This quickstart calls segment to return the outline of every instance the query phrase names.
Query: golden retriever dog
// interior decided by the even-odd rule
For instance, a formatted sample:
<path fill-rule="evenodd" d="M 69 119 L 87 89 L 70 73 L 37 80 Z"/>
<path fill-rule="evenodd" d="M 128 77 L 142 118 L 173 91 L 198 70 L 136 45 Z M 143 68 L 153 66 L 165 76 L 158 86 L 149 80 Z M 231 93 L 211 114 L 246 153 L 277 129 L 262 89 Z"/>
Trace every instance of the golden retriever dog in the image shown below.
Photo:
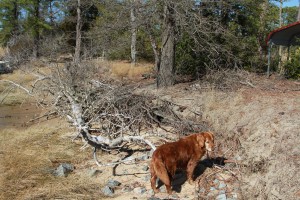
<path fill-rule="evenodd" d="M 155 193 L 159 192 L 158 188 L 156 188 L 156 179 L 158 178 L 165 184 L 168 194 L 172 194 L 171 187 L 171 181 L 177 169 L 181 169 L 186 170 L 187 174 L 187 179 L 191 185 L 193 181 L 193 174 L 194 170 L 200 159 L 204 156 L 207 151 L 212 151 L 214 147 L 214 137 L 213 133 L 209 132 L 199 133 L 190 135 L 183 138 L 175 142 L 167 143 L 160 146 L 154 151 L 151 162 L 150 166 L 151 178 L 151 186 Z"/>

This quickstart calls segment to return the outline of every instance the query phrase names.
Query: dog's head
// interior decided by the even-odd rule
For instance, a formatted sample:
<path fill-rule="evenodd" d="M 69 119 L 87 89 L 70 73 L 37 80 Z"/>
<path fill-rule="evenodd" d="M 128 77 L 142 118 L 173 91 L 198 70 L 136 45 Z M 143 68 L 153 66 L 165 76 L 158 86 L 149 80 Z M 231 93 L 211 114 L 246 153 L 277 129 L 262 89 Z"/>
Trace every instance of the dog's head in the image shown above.
<path fill-rule="evenodd" d="M 214 134 L 210 132 L 205 132 L 198 135 L 198 141 L 202 147 L 206 147 L 204 148 L 208 151 L 213 151 L 214 147 Z"/>
<path fill-rule="evenodd" d="M 205 147 L 207 151 L 213 151 L 214 147 L 214 134 L 211 132 L 206 132 L 204 133 L 205 143 Z"/>

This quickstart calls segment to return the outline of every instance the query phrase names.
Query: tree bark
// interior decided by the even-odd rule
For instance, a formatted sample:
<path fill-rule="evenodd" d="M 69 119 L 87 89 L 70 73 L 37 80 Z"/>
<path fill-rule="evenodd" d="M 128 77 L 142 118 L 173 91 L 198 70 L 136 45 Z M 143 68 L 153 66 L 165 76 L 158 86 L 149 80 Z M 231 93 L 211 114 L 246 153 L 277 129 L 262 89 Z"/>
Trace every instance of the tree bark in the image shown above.
<path fill-rule="evenodd" d="M 131 61 L 132 65 L 135 65 L 136 63 L 136 53 L 137 55 L 136 49 L 137 33 L 136 15 L 136 10 L 135 5 L 136 7 L 135 0 L 133 0 L 131 6 L 130 12 L 131 26 Z"/>
<path fill-rule="evenodd" d="M 13 23 L 12 21 L 13 25 L 12 35 L 13 33 L 13 35 L 17 33 L 19 28 L 18 27 L 18 17 L 19 15 L 18 4 L 16 0 L 14 1 L 13 2 Z"/>
<path fill-rule="evenodd" d="M 34 5 L 35 24 L 36 27 L 34 27 L 34 36 L 33 41 L 34 39 L 33 44 L 33 59 L 37 59 L 39 56 L 39 42 L 40 38 L 39 27 L 39 23 L 38 23 L 40 19 L 40 11 L 39 13 L 40 5 L 40 0 L 36 0 L 36 1 Z"/>
<path fill-rule="evenodd" d="M 79 0 L 77 0 L 77 16 L 76 33 L 76 44 L 74 58 L 74 64 L 77 65 L 79 64 L 80 60 L 81 43 L 81 29 L 82 25 L 81 12 L 81 1 Z"/>
<path fill-rule="evenodd" d="M 298 10 L 297 21 L 300 21 L 300 0 L 299 1 Z"/>
<path fill-rule="evenodd" d="M 160 64 L 160 51 L 158 47 L 157 46 L 154 36 L 150 33 L 147 34 L 149 34 L 149 38 L 153 51 L 155 59 L 155 67 L 154 67 L 156 72 L 158 72 L 158 71 Z"/>
<path fill-rule="evenodd" d="M 279 49 L 279 61 L 278 65 L 279 73 L 280 75 L 284 74 L 284 66 L 282 64 L 282 47 L 280 44 Z M 283 0 L 280 0 L 279 3 L 280 3 L 279 10 L 279 27 L 283 26 L 282 25 L 282 14 Z"/>
<path fill-rule="evenodd" d="M 175 81 L 175 19 L 174 4 L 171 2 L 167 2 L 164 9 L 164 28 L 162 36 L 162 43 L 160 64 L 158 68 L 157 87 L 165 87 L 169 86 L 174 85 Z"/>

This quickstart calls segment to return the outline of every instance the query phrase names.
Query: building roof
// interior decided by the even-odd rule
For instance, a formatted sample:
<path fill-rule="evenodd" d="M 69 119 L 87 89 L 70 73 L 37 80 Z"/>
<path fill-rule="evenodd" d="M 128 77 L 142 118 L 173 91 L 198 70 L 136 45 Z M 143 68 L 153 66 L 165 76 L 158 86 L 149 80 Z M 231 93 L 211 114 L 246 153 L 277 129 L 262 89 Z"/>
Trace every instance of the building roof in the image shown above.
<path fill-rule="evenodd" d="M 274 44 L 277 45 L 289 46 L 292 45 L 300 45 L 300 21 L 298 21 L 296 22 L 282 27 L 274 30 L 268 35 L 267 39 L 267 43 L 268 45 L 270 41 Z"/>

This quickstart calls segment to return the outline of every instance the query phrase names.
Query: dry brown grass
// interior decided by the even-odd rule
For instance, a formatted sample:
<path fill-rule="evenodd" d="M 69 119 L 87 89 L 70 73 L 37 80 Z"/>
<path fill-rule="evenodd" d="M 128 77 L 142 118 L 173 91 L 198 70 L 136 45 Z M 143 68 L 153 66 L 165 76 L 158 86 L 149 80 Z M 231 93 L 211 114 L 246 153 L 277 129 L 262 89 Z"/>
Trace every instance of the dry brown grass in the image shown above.
<path fill-rule="evenodd" d="M 25 72 L 25 71 L 21 70 L 17 70 L 10 74 L 2 74 L 0 77 L 0 103 L 2 104 L 9 105 L 13 105 L 22 103 L 30 98 L 30 96 L 23 90 L 4 80 L 12 81 L 29 89 L 30 89 L 30 85 L 35 79 L 35 77 L 31 74 Z"/>
<path fill-rule="evenodd" d="M 33 126 L 24 130 L 18 129 L 5 129 L 0 131 L 0 157 L 1 161 L 0 166 L 0 199 L 64 199 L 98 199 L 101 197 L 100 186 L 96 179 L 92 179 L 82 172 L 82 168 L 88 168 L 84 161 L 91 158 L 89 153 L 85 151 L 79 151 L 79 146 L 72 142 L 70 138 L 65 138 L 64 130 L 66 130 L 65 123 L 60 120 L 56 119 L 43 124 Z M 72 163 L 76 167 L 76 172 L 71 173 L 68 177 L 55 177 L 51 174 L 52 170 L 56 168 L 62 162 Z"/>
<path fill-rule="evenodd" d="M 111 67 L 111 71 L 112 75 L 120 79 L 124 79 L 136 80 L 141 79 L 143 74 L 151 73 L 153 70 L 153 64 L 149 63 L 139 63 L 135 65 L 137 66 L 132 66 L 130 62 L 122 61 L 115 61 L 110 63 Z"/>
<path fill-rule="evenodd" d="M 0 47 L 0 59 L 4 57 L 5 53 L 5 49 L 2 47 Z"/>

